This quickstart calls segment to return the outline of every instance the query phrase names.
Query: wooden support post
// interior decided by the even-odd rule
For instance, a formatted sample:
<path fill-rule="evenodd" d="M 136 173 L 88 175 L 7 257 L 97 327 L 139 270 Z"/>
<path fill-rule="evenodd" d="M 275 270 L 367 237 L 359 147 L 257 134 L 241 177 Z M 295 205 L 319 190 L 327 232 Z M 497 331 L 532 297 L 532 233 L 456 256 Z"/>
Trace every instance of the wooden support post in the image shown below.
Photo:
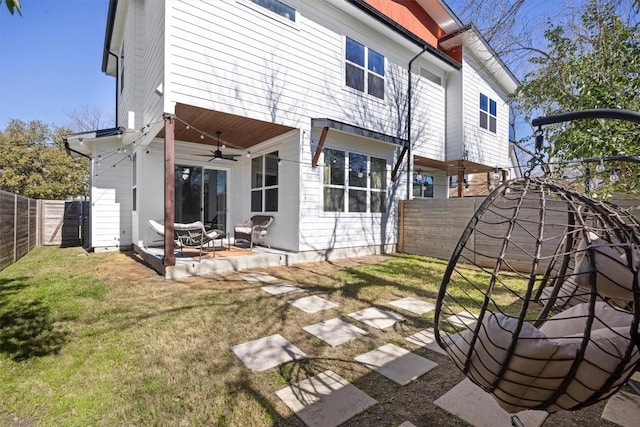
<path fill-rule="evenodd" d="M 322 131 L 321 136 L 315 151 L 312 161 L 312 167 L 316 167 L 319 159 L 320 153 L 322 152 L 323 148 L 329 128 L 330 127 L 324 127 Z"/>
<path fill-rule="evenodd" d="M 460 198 L 464 197 L 464 161 L 462 160 L 458 160 L 457 177 L 457 194 Z"/>
<path fill-rule="evenodd" d="M 173 115 L 165 113 L 164 118 L 164 132 L 165 136 L 164 159 L 164 172 L 165 177 L 164 186 L 164 253 L 163 263 L 165 267 L 175 265 L 174 219 L 174 161 L 175 121 Z"/>

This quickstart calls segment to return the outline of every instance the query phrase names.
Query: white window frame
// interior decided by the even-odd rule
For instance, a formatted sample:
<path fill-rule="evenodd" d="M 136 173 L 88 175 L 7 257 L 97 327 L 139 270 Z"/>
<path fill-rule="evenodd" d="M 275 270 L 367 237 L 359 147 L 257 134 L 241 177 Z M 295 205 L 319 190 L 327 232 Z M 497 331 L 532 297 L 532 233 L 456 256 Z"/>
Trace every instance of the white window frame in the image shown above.
<path fill-rule="evenodd" d="M 495 134 L 497 133 L 497 101 L 485 94 L 481 92 L 479 95 L 479 127 L 485 130 Z M 487 104 L 486 109 L 482 108 L 482 97 L 487 97 Z M 495 108 L 495 114 L 491 114 L 492 107 L 492 103 Z M 486 121 L 486 126 L 483 126 L 482 119 L 484 116 Z M 492 119 L 494 127 L 492 130 Z"/>
<path fill-rule="evenodd" d="M 331 214 L 342 213 L 354 215 L 383 215 L 387 214 L 387 198 L 389 194 L 389 186 L 387 170 L 388 161 L 386 158 L 357 152 L 341 148 L 325 147 L 323 151 L 322 198 L 321 209 L 324 214 Z M 343 184 L 331 183 L 326 183 L 326 175 L 329 171 L 328 167 L 331 166 L 327 162 L 327 150 L 343 153 L 343 159 L 342 164 L 336 167 L 344 169 Z M 340 210 L 327 210 L 325 189 L 337 189 L 343 191 L 343 202 Z M 376 188 L 372 186 L 373 160 L 384 161 L 384 179 L 383 188 Z M 364 211 L 353 211 L 349 209 L 350 205 L 350 191 L 364 191 L 366 194 L 365 204 L 366 208 Z M 382 211 L 378 212 L 372 211 L 372 193 L 379 193 L 384 194 L 382 202 Z M 355 166 L 359 169 L 354 171 L 350 163 L 351 155 L 365 158 L 366 167 Z M 350 185 L 350 174 L 353 173 L 360 179 L 364 178 L 366 185 L 362 186 Z M 358 176 L 361 172 L 364 176 Z"/>
<path fill-rule="evenodd" d="M 344 87 L 351 90 L 364 94 L 376 100 L 384 101 L 385 97 L 387 84 L 386 81 L 386 70 L 387 58 L 379 52 L 377 50 L 369 48 L 366 44 L 360 42 L 353 38 L 344 35 L 343 42 L 343 64 L 343 72 L 344 74 L 343 79 Z M 364 46 L 364 64 L 362 65 L 351 61 L 347 59 L 347 39 Z M 347 85 L 347 65 L 350 65 L 363 71 L 364 75 L 363 90 Z M 370 50 L 381 56 L 383 60 L 383 73 L 382 75 L 373 70 L 369 70 L 369 52 Z M 382 80 L 382 98 L 370 93 L 369 92 L 369 74 Z"/>
<path fill-rule="evenodd" d="M 279 189 L 280 179 L 280 168 L 279 153 L 277 150 L 272 152 L 251 158 L 250 173 L 251 173 L 250 196 L 250 208 L 252 213 L 271 213 L 278 212 L 280 203 L 280 193 Z M 260 158 L 262 159 L 262 168 L 261 173 L 262 180 L 261 185 L 253 186 L 253 161 Z M 267 185 L 266 181 L 267 175 L 267 160 L 274 161 L 276 162 L 276 184 L 271 185 Z M 276 208 L 275 210 L 266 210 L 267 200 L 267 192 L 271 191 L 276 190 L 277 197 Z M 253 210 L 253 193 L 261 192 L 261 210 Z"/>

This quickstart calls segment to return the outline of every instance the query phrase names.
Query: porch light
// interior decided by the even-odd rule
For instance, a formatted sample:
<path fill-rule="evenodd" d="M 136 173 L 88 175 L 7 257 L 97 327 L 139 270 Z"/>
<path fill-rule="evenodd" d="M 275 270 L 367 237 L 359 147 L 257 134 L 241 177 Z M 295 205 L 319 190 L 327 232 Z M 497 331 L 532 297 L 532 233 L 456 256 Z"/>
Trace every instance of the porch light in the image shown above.
<path fill-rule="evenodd" d="M 246 155 L 247 158 L 250 158 L 251 153 L 249 153 L 251 152 L 247 150 Z"/>

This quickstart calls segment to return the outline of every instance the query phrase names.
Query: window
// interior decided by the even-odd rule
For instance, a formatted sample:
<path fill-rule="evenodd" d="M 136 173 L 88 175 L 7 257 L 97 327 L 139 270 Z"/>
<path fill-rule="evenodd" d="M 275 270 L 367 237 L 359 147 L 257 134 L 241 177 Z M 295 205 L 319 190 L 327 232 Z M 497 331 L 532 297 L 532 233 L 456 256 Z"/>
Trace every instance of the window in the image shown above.
<path fill-rule="evenodd" d="M 347 86 L 357 90 L 384 100 L 384 93 L 385 81 L 384 79 L 385 57 L 379 53 L 346 36 L 345 57 L 345 82 Z"/>
<path fill-rule="evenodd" d="M 414 174 L 413 183 L 413 196 L 416 198 L 433 198 L 434 180 L 433 176 L 424 175 L 419 171 Z"/>
<path fill-rule="evenodd" d="M 386 213 L 386 201 L 387 169 L 386 160 L 355 153 L 349 153 L 345 151 L 327 148 L 324 152 L 324 212 Z"/>
<path fill-rule="evenodd" d="M 442 85 L 441 77 L 421 67 L 420 70 L 420 75 L 430 81 L 438 85 Z"/>
<path fill-rule="evenodd" d="M 265 8 L 295 23 L 295 17 L 296 13 L 295 9 L 278 0 L 251 0 L 252 2 Z"/>
<path fill-rule="evenodd" d="M 491 99 L 485 95 L 481 93 L 480 96 L 480 127 L 488 130 L 496 134 L 497 110 L 497 105 L 496 101 Z"/>
<path fill-rule="evenodd" d="M 132 209 L 134 212 L 137 211 L 137 153 L 134 153 L 132 157 L 132 169 L 133 167 L 132 176 L 133 185 L 132 188 Z"/>
<path fill-rule="evenodd" d="M 279 153 L 276 151 L 263 156 L 256 157 L 251 160 L 251 212 L 278 212 L 278 205 Z"/>

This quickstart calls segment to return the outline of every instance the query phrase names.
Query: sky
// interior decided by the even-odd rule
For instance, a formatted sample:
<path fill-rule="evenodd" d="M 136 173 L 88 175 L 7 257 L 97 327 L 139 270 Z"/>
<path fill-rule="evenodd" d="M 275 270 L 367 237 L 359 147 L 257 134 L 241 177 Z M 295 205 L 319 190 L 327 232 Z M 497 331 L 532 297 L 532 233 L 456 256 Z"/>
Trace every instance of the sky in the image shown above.
<path fill-rule="evenodd" d="M 40 120 L 50 125 L 63 126 L 71 123 L 65 112 L 79 111 L 83 108 L 99 109 L 109 128 L 112 123 L 115 111 L 115 78 L 104 74 L 101 69 L 108 5 L 108 0 L 21 0 L 22 15 L 10 14 L 3 1 L 0 5 L 0 129 L 4 129 L 9 119 Z"/>

